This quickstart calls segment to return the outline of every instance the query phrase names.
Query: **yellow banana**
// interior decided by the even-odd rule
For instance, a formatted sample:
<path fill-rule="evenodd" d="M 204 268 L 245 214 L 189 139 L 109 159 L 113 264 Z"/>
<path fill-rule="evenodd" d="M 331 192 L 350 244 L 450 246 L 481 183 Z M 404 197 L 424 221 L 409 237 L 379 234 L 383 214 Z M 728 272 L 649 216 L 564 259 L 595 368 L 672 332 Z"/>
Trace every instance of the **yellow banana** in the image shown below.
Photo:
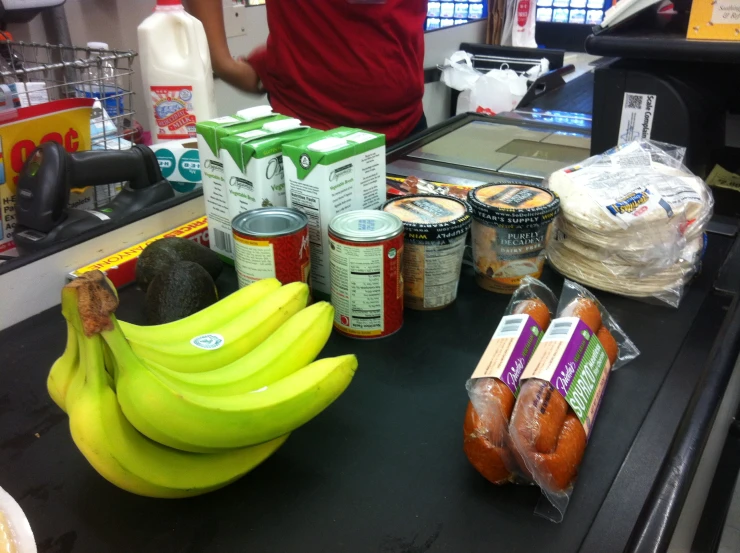
<path fill-rule="evenodd" d="M 67 403 L 73 440 L 85 457 L 101 475 L 115 485 L 133 493 L 151 497 L 174 498 L 198 495 L 220 488 L 239 478 L 265 460 L 287 439 L 286 435 L 258 446 L 224 451 L 213 454 L 194 454 L 176 450 L 151 441 L 139 433 L 123 415 L 104 368 L 102 340 L 98 334 L 88 338 L 79 334 L 80 368 L 69 391 Z"/>
<path fill-rule="evenodd" d="M 334 315 L 334 308 L 328 302 L 319 302 L 302 310 L 290 318 L 262 343 L 245 356 L 230 364 L 211 371 L 191 374 L 173 371 L 150 362 L 144 363 L 180 389 L 204 396 L 221 396 L 245 393 L 270 384 L 287 376 L 306 366 L 314 360 L 326 343 L 331 333 Z"/>
<path fill-rule="evenodd" d="M 145 345 L 149 344 L 156 348 L 159 344 L 166 344 L 179 341 L 185 336 L 195 336 L 206 334 L 238 317 L 268 295 L 282 286 L 279 281 L 273 278 L 260 280 L 229 295 L 212 305 L 186 318 L 165 324 L 149 326 L 141 326 L 121 321 L 119 323 L 127 338 L 131 341 Z"/>
<path fill-rule="evenodd" d="M 292 431 L 315 417 L 336 399 L 348 386 L 357 368 L 357 359 L 352 355 L 320 360 L 266 387 L 244 394 L 221 397 L 202 396 L 187 392 L 161 377 L 144 365 L 132 350 L 116 323 L 115 317 L 110 316 L 116 328 L 101 333 L 116 360 L 116 391 L 120 405 L 127 419 L 141 432 L 157 442 L 188 451 L 209 451 L 221 448 L 241 447 L 265 442 Z"/>
<path fill-rule="evenodd" d="M 231 363 L 247 354 L 261 343 L 283 323 L 306 306 L 310 289 L 305 283 L 295 282 L 281 287 L 264 297 L 249 309 L 217 328 L 212 328 L 205 334 L 182 334 L 177 340 L 159 344 L 137 342 L 129 337 L 132 350 L 143 359 L 156 363 L 173 371 L 191 373 L 209 371 Z"/>
<path fill-rule="evenodd" d="M 68 323 L 67 326 L 67 342 L 63 355 L 55 361 L 49 373 L 47 380 L 47 389 L 52 399 L 62 410 L 66 412 L 66 399 L 67 391 L 76 373 L 79 363 L 79 357 L 77 331 Z"/>

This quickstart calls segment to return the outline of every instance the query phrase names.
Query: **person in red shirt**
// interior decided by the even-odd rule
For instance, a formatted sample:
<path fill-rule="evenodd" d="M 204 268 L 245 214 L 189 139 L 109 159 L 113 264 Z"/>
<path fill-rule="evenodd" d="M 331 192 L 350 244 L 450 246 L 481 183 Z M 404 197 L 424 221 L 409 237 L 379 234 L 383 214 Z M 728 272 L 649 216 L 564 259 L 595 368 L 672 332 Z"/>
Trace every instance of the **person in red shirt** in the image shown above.
<path fill-rule="evenodd" d="M 267 92 L 271 105 L 276 112 L 295 117 L 311 127 L 322 129 L 347 126 L 383 133 L 390 145 L 426 128 L 422 99 L 424 92 L 423 62 L 424 58 L 424 24 L 428 0 L 266 0 L 269 35 L 267 43 L 245 58 L 232 59 L 226 40 L 221 0 L 188 0 L 188 10 L 203 23 L 208 39 L 211 58 L 215 73 L 226 82 L 245 91 L 255 93 Z"/>

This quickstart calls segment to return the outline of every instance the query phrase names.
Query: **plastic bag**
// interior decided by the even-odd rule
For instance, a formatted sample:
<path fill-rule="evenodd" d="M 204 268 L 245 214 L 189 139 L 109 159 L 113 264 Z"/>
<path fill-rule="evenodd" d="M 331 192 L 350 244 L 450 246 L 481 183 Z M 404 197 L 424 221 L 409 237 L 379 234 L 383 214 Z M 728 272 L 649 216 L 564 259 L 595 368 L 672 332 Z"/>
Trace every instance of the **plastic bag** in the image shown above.
<path fill-rule="evenodd" d="M 470 462 L 486 479 L 495 484 L 501 484 L 521 479 L 521 474 L 511 453 L 508 434 L 508 426 L 514 404 L 520 376 L 556 310 L 557 298 L 547 286 L 532 277 L 525 277 L 510 301 L 506 311 L 476 369 L 466 386 L 470 400 L 466 412 L 464 426 L 464 450 Z"/>
<path fill-rule="evenodd" d="M 25 514 L 18 504 L 4 489 L 0 487 L 0 545 L 3 551 L 16 551 L 19 553 L 36 553 L 37 549 L 32 530 Z"/>
<path fill-rule="evenodd" d="M 537 48 L 535 37 L 536 18 L 535 20 L 536 0 L 507 0 L 505 21 L 501 41 L 502 46 L 510 46 L 532 48 Z"/>
<path fill-rule="evenodd" d="M 549 70 L 549 63 L 547 59 L 543 59 L 525 74 L 521 75 L 507 68 L 493 69 L 484 74 L 473 68 L 470 55 L 463 51 L 458 51 L 445 61 L 442 72 L 442 82 L 455 89 L 461 91 L 457 103 L 456 113 L 476 112 L 491 115 L 515 109 L 526 93 L 528 80 L 533 79 Z"/>
<path fill-rule="evenodd" d="M 564 275 L 596 288 L 636 298 L 655 298 L 674 307 L 678 306 L 686 284 L 697 271 L 703 252 L 704 230 L 713 213 L 713 198 L 707 185 L 683 165 L 684 148 L 651 141 L 635 141 L 551 174 L 546 183 L 561 198 L 561 215 L 554 227 L 555 233 L 548 246 L 547 253 L 551 264 Z"/>
<path fill-rule="evenodd" d="M 509 430 L 515 456 L 539 486 L 556 511 L 550 514 L 540 508 L 536 512 L 556 522 L 562 521 L 585 450 L 589 433 L 593 426 L 610 373 L 638 356 L 640 352 L 591 292 L 566 279 L 558 307 L 558 317 L 550 325 L 521 377 L 520 392 L 512 414 Z"/>

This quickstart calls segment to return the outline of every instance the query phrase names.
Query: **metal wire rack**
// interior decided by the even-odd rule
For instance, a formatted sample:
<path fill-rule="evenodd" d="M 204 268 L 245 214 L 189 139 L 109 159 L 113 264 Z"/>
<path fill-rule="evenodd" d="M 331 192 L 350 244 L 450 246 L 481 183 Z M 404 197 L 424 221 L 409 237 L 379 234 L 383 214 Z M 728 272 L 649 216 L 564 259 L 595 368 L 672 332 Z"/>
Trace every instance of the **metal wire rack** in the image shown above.
<path fill-rule="evenodd" d="M 14 41 L 0 39 L 0 82 L 9 88 L 12 94 L 15 107 L 23 107 L 60 99 L 83 97 L 99 99 L 106 113 L 93 113 L 92 117 L 100 116 L 102 134 L 93 138 L 93 149 L 125 149 L 133 137 L 133 94 L 132 90 L 133 62 L 137 54 L 133 51 L 123 51 Z"/>

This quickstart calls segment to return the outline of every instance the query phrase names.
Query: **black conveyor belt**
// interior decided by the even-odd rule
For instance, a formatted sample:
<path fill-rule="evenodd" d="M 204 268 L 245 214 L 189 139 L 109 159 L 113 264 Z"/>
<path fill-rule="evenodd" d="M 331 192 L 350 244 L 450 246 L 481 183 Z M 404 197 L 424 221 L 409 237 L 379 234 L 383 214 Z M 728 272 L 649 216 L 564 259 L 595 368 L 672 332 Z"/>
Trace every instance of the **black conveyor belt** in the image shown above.
<path fill-rule="evenodd" d="M 559 526 L 532 515 L 540 493 L 533 487 L 495 487 L 487 484 L 468 464 L 462 452 L 462 420 L 467 398 L 464 386 L 509 299 L 477 288 L 468 269 L 463 276 L 459 300 L 450 308 L 435 312 L 407 312 L 405 325 L 397 335 L 379 341 L 359 341 L 333 336 L 324 354 L 358 353 L 361 368 L 348 391 L 322 415 L 295 433 L 270 461 L 228 488 L 197 499 L 174 501 L 143 499 L 119 490 L 98 476 L 72 444 L 65 416 L 47 397 L 45 375 L 64 344 L 64 324 L 58 309 L 49 310 L 0 334 L 0 482 L 24 507 L 43 551 L 106 553 L 244 552 L 486 552 L 577 551 L 586 542 L 585 552 L 622 551 L 665 458 L 684 411 L 702 377 L 703 365 L 731 298 L 712 293 L 712 284 L 733 239 L 711 235 L 704 269 L 677 311 L 600 293 L 599 297 L 641 349 L 642 356 L 612 375 L 565 521 Z M 121 319 L 140 319 L 142 294 L 131 287 L 121 291 Z M 549 271 L 544 277 L 559 293 L 561 279 Z M 222 288 L 233 288 L 233 271 L 221 281 Z"/>

